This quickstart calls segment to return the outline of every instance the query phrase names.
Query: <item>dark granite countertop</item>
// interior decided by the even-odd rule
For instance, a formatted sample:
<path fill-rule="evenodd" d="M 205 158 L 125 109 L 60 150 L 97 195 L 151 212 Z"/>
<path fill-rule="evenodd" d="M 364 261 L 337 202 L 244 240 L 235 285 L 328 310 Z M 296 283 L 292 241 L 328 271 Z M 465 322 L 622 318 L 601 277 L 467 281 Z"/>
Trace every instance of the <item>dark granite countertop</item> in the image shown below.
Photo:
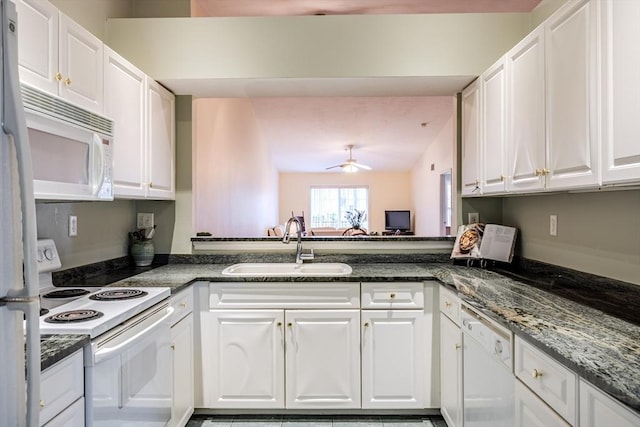
<path fill-rule="evenodd" d="M 441 262 L 402 263 L 379 262 L 375 263 L 350 263 L 354 273 L 345 277 L 297 277 L 241 278 L 221 275 L 221 271 L 230 264 L 169 264 L 114 282 L 110 286 L 134 287 L 157 286 L 171 287 L 173 294 L 199 281 L 243 282 L 247 281 L 270 282 L 300 281 L 311 282 L 343 281 L 355 283 L 365 281 L 414 281 L 437 280 L 444 285 L 456 290 L 462 299 L 562 363 L 588 381 L 635 410 L 640 412 L 640 313 L 636 312 L 625 320 L 608 313 L 606 283 L 583 287 L 584 294 L 597 290 L 602 304 L 589 296 L 573 301 L 571 293 L 581 293 L 575 287 L 570 293 L 553 292 L 512 276 L 473 267 L 459 266 Z M 628 284 L 625 288 L 627 300 L 634 306 L 640 301 L 640 286 Z M 611 286 L 616 293 L 620 294 L 619 286 Z"/>
<path fill-rule="evenodd" d="M 83 348 L 86 345 L 90 343 L 89 335 L 42 335 L 40 340 L 41 350 L 41 370 L 43 371 L 68 356 Z"/>

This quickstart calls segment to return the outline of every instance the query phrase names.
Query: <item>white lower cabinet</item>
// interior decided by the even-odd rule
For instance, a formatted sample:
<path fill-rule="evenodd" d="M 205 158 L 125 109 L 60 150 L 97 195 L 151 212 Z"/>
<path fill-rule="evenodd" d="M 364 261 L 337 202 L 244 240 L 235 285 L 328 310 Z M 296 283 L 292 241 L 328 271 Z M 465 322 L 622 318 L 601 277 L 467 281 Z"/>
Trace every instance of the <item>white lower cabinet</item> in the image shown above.
<path fill-rule="evenodd" d="M 212 310 L 201 313 L 202 345 L 203 403 L 206 408 L 284 408 L 284 310 L 274 310 Z"/>
<path fill-rule="evenodd" d="M 193 302 L 193 291 L 191 287 L 171 296 L 170 305 L 174 310 L 171 329 L 171 345 L 173 360 L 173 380 L 171 418 L 166 427 L 182 427 L 186 425 L 194 410 L 194 335 Z"/>
<path fill-rule="evenodd" d="M 579 387 L 580 401 L 580 427 L 635 427 L 640 426 L 640 415 L 632 411 L 610 397 L 587 382 L 581 379 Z"/>
<path fill-rule="evenodd" d="M 360 408 L 359 310 L 276 310 L 212 310 L 202 314 L 203 349 L 204 403 L 208 408 L 251 408 L 255 409 L 278 408 Z"/>
<path fill-rule="evenodd" d="M 515 383 L 515 427 L 569 427 L 570 425 L 561 417 L 516 378 Z"/>
<path fill-rule="evenodd" d="M 404 409 L 424 407 L 425 374 L 424 315 L 423 310 L 362 310 L 362 320 L 362 408 L 371 409 Z"/>
<path fill-rule="evenodd" d="M 457 427 L 462 426 L 462 354 L 461 343 L 462 345 L 462 333 L 459 326 L 442 313 L 440 316 L 440 367 L 441 413 L 446 422 L 449 427 Z"/>
<path fill-rule="evenodd" d="M 288 409 L 360 408 L 360 395 L 359 310 L 287 310 L 285 314 L 286 328 L 286 405 Z"/>
<path fill-rule="evenodd" d="M 198 384 L 202 407 L 213 409 L 285 409 L 289 410 L 368 409 L 422 409 L 431 401 L 430 376 L 432 359 L 428 351 L 433 333 L 428 327 L 435 304 L 429 305 L 429 316 L 425 315 L 424 283 L 380 283 L 362 284 L 362 308 L 361 303 L 360 283 L 336 282 L 269 282 L 229 283 L 211 283 L 206 295 L 199 289 L 199 300 L 208 300 L 208 304 L 200 309 L 199 328 L 201 335 L 201 379 Z M 433 292 L 429 286 L 429 299 Z"/>
<path fill-rule="evenodd" d="M 42 372 L 41 379 L 40 404 L 40 426 L 47 426 L 84 427 L 84 376 L 83 351 L 79 350 L 57 363 Z"/>

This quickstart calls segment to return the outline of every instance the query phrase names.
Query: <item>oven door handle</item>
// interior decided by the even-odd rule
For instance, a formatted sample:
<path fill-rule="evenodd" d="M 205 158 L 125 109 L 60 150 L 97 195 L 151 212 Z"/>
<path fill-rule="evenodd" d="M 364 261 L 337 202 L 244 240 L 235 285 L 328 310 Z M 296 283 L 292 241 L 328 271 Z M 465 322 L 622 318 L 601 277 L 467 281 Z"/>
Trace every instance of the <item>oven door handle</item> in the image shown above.
<path fill-rule="evenodd" d="M 166 321 L 170 317 L 171 317 L 174 311 L 173 307 L 169 306 L 165 315 L 151 325 L 127 339 L 123 342 L 113 347 L 104 347 L 96 352 L 94 359 L 94 363 L 97 364 L 101 361 L 109 357 L 112 353 L 117 352 L 131 343 L 137 340 L 141 337 L 149 333 L 154 329 Z"/>

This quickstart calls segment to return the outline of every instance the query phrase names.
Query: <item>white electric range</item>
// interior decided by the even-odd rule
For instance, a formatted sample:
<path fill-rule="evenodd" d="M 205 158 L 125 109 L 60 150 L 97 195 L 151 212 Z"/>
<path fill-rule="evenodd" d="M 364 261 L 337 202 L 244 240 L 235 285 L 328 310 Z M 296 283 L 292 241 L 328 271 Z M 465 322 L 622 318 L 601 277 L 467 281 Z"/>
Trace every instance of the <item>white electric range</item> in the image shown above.
<path fill-rule="evenodd" d="M 91 344 L 84 350 L 85 380 L 85 425 L 89 427 L 125 425 L 130 426 L 163 426 L 170 420 L 171 406 L 171 375 L 172 365 L 170 343 L 170 320 L 173 310 L 169 305 L 170 289 L 165 287 L 131 288 L 127 287 L 77 288 L 53 287 L 50 271 L 60 268 L 60 261 L 53 240 L 38 241 L 38 262 L 40 267 L 41 299 L 40 334 L 85 334 L 91 336 Z"/>

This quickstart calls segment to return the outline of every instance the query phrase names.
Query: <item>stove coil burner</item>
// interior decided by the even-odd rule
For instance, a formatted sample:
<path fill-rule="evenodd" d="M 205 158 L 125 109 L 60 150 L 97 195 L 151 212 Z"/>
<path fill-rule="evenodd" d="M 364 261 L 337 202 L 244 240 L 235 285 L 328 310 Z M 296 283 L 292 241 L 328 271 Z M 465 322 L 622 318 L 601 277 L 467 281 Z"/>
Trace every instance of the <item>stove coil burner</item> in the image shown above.
<path fill-rule="evenodd" d="M 91 293 L 87 290 L 78 288 L 70 288 L 66 289 L 63 289 L 50 292 L 42 296 L 48 299 L 59 299 L 79 297 Z"/>
<path fill-rule="evenodd" d="M 53 315 L 45 318 L 45 322 L 52 323 L 69 323 L 86 321 L 96 319 L 102 317 L 104 313 L 94 310 L 86 309 L 84 310 L 74 310 L 62 312 Z"/>
<path fill-rule="evenodd" d="M 137 298 L 142 297 L 148 294 L 146 291 L 135 289 L 116 289 L 114 290 L 107 290 L 99 292 L 89 296 L 90 299 L 98 301 L 104 301 L 125 300 Z"/>

